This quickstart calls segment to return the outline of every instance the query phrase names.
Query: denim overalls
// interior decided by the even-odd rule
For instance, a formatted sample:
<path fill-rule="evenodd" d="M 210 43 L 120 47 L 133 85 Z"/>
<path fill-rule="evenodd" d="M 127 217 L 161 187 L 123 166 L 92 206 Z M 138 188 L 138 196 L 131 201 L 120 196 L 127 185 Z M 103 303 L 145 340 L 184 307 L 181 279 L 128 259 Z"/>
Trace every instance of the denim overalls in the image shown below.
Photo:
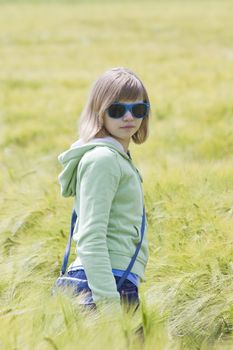
<path fill-rule="evenodd" d="M 135 285 L 130 281 L 126 279 L 118 290 L 120 294 L 121 304 L 124 304 L 127 308 L 127 306 L 131 307 L 132 306 L 136 309 L 138 308 L 139 304 L 138 289 L 136 285 Z M 88 308 L 95 308 L 95 305 L 92 298 L 92 294 L 87 282 L 87 278 L 84 270 L 78 270 L 74 271 L 68 271 L 66 275 L 69 278 L 76 278 L 83 281 L 83 284 L 79 284 L 79 288 L 77 292 L 81 293 L 85 296 L 84 300 L 83 305 Z M 120 277 L 116 276 L 114 276 L 116 283 L 120 280 Z"/>

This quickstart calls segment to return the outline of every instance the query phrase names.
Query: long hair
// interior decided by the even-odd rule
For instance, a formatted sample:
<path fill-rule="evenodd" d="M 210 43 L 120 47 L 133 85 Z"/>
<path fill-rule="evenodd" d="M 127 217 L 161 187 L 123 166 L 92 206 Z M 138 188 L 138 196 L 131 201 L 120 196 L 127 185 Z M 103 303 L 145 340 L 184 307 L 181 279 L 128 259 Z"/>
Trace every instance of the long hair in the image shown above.
<path fill-rule="evenodd" d="M 146 90 L 141 80 L 129 69 L 121 67 L 117 67 L 106 71 L 97 79 L 92 87 L 87 103 L 81 114 L 79 125 L 79 134 L 81 139 L 85 142 L 87 142 L 94 137 L 98 135 L 103 137 L 108 135 L 107 131 L 104 127 L 103 120 L 104 115 L 107 109 L 113 102 L 120 101 L 125 101 L 129 100 L 132 101 L 140 99 L 149 104 L 149 98 Z M 137 131 L 132 137 L 132 139 L 135 143 L 140 144 L 146 140 L 148 136 L 148 124 L 149 110 L 148 113 L 143 119 L 139 129 Z"/>

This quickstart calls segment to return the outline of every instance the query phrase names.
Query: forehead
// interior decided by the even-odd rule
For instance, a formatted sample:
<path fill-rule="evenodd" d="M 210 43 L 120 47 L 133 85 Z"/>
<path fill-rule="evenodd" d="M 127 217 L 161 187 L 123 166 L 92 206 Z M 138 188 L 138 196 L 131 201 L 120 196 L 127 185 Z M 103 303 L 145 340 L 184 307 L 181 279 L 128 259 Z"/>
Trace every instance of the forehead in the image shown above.
<path fill-rule="evenodd" d="M 98 95 L 99 106 L 104 110 L 110 105 L 115 102 L 130 102 L 130 103 L 139 101 L 140 102 L 144 101 L 147 102 L 148 98 L 147 93 L 142 83 L 138 78 L 134 76 L 129 74 L 113 75 L 108 76 L 99 82 L 98 86 L 99 90 L 97 95 Z"/>
<path fill-rule="evenodd" d="M 125 99 L 117 100 L 116 102 L 124 104 L 130 104 L 139 103 L 143 102 L 143 99 L 141 98 L 139 98 L 135 100 Z"/>
<path fill-rule="evenodd" d="M 119 88 L 115 95 L 115 99 L 119 101 L 130 101 L 143 100 L 143 89 L 139 81 L 132 80 L 134 81 L 128 81 L 127 83 L 120 87 Z"/>

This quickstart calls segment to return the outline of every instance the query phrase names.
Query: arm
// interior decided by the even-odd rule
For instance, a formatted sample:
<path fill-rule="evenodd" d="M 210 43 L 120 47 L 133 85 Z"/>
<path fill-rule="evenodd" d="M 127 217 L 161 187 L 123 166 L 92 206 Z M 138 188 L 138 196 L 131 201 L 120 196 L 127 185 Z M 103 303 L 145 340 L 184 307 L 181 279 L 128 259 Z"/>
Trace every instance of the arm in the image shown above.
<path fill-rule="evenodd" d="M 112 271 L 107 244 L 107 230 L 112 202 L 118 187 L 121 175 L 119 165 L 115 156 L 112 152 L 107 149 L 99 148 L 86 154 L 80 162 L 78 169 L 78 173 L 80 189 L 79 195 L 80 205 L 77 248 L 77 252 L 84 267 L 87 276 L 89 287 L 91 288 L 94 302 L 111 301 L 115 302 L 120 305 L 120 296 L 117 290 L 115 280 Z"/>

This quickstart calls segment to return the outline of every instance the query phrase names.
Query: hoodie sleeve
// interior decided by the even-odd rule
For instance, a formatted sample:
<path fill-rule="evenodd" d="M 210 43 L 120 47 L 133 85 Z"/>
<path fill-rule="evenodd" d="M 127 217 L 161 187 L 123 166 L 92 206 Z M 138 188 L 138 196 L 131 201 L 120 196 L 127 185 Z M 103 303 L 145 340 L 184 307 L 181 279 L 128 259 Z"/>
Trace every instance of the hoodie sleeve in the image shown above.
<path fill-rule="evenodd" d="M 98 305 L 98 302 L 110 301 L 115 302 L 120 305 L 120 296 L 117 290 L 115 280 L 112 271 L 107 244 L 107 231 L 111 206 L 113 200 L 118 187 L 121 175 L 120 168 L 114 152 L 108 149 L 100 147 L 93 150 L 85 154 L 81 160 L 78 167 L 78 176 L 77 189 L 79 205 L 79 221 L 77 237 L 77 253 L 84 267 L 88 280 L 89 287 L 91 288 L 94 302 Z"/>

